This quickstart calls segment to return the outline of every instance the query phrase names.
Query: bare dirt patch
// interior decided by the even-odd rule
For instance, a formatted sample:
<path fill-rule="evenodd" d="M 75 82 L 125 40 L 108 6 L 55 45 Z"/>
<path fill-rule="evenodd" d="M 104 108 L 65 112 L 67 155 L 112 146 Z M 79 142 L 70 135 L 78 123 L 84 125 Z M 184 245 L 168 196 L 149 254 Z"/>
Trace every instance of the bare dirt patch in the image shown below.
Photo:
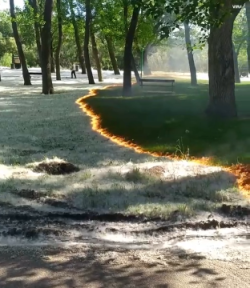
<path fill-rule="evenodd" d="M 61 162 L 51 161 L 49 162 L 42 162 L 40 163 L 36 166 L 33 169 L 34 172 L 42 173 L 46 173 L 50 175 L 60 175 L 69 174 L 80 171 L 79 167 L 78 167 L 71 163 L 67 162 Z"/>
<path fill-rule="evenodd" d="M 154 166 L 150 168 L 145 171 L 151 175 L 159 177 L 164 175 L 165 171 L 165 169 L 161 166 Z"/>
<path fill-rule="evenodd" d="M 250 214 L 250 207 L 246 207 L 239 205 L 229 205 L 223 204 L 220 209 L 222 213 L 229 216 L 238 217 L 242 217 L 249 216 Z"/>
<path fill-rule="evenodd" d="M 33 200 L 38 199 L 42 197 L 45 197 L 47 194 L 43 192 L 39 192 L 34 190 L 28 189 L 23 189 L 19 190 L 16 190 L 12 192 L 20 197 Z"/>

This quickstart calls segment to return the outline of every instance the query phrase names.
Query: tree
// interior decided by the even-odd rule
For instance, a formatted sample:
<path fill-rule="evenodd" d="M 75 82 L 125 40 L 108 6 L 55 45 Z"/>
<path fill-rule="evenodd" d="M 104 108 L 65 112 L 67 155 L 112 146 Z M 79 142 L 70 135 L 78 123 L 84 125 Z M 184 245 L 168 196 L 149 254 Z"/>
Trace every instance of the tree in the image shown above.
<path fill-rule="evenodd" d="M 185 40 L 187 52 L 189 65 L 191 78 L 191 85 L 197 85 L 196 67 L 195 64 L 193 55 L 193 51 L 190 34 L 190 27 L 188 21 L 186 21 L 184 22 L 185 36 Z"/>
<path fill-rule="evenodd" d="M 41 46 L 41 37 L 40 32 L 41 28 L 39 18 L 39 13 L 38 9 L 37 0 L 29 0 L 29 5 L 32 7 L 33 11 L 34 22 L 35 36 L 37 49 L 39 57 L 40 65 L 40 66 L 42 65 Z"/>
<path fill-rule="evenodd" d="M 79 32 L 78 23 L 77 23 L 73 5 L 72 0 L 69 0 L 69 2 L 71 21 L 73 25 L 74 29 L 75 40 L 77 48 L 77 52 L 78 58 L 79 63 L 82 70 L 82 74 L 86 74 L 86 70 L 84 58 L 84 54 L 83 56 L 84 51 L 83 51 L 80 39 Z"/>
<path fill-rule="evenodd" d="M 104 81 L 103 80 L 102 74 L 102 70 L 101 63 L 99 58 L 99 54 L 96 41 L 95 35 L 93 27 L 93 23 L 90 28 L 90 34 L 92 49 L 93 55 L 95 62 L 97 70 L 98 76 L 99 83 L 100 82 Z"/>
<path fill-rule="evenodd" d="M 53 88 L 52 80 L 51 75 L 51 21 L 52 17 L 53 1 L 51 0 L 47 0 L 45 1 L 43 17 L 44 24 L 42 25 L 41 32 L 41 53 L 42 67 L 41 65 L 42 71 L 42 93 L 45 94 L 53 94 L 54 91 Z"/>
<path fill-rule="evenodd" d="M 60 67 L 60 57 L 62 42 L 63 33 L 62 32 L 62 13 L 61 4 L 61 0 L 57 0 L 56 4 L 57 6 L 57 11 L 58 29 L 58 41 L 56 49 L 55 57 L 56 63 L 56 80 L 61 80 Z"/>
<path fill-rule="evenodd" d="M 248 31 L 246 15 L 244 10 L 242 9 L 240 13 L 238 15 L 234 22 L 233 35 L 233 49 L 234 61 L 235 77 L 235 81 L 236 83 L 240 83 L 239 60 L 238 62 L 238 60 L 240 52 L 243 47 L 246 52 L 247 52 L 247 47 L 245 47 L 247 42 L 247 37 Z M 246 68 L 247 64 L 246 66 L 247 61 L 243 61 L 243 63 L 241 63 L 243 67 L 241 68 Z M 244 51 L 243 54 L 245 54 Z"/>
<path fill-rule="evenodd" d="M 120 73 L 117 63 L 114 50 L 113 44 L 112 37 L 108 35 L 105 36 L 105 37 L 107 45 L 108 51 L 110 58 L 111 62 L 114 72 L 115 75 L 120 75 Z"/>
<path fill-rule="evenodd" d="M 250 3 L 249 1 L 245 3 L 245 9 L 247 20 L 248 33 L 247 36 L 247 53 L 248 67 L 248 71 L 250 74 Z"/>
<path fill-rule="evenodd" d="M 233 42 L 233 59 L 234 63 L 235 79 L 235 83 L 239 83 L 241 82 L 240 79 L 239 67 L 238 62 L 238 55 L 235 49 L 235 46 Z"/>
<path fill-rule="evenodd" d="M 148 59 L 149 51 L 151 47 L 151 44 L 147 44 L 146 48 L 145 48 L 143 52 L 142 50 L 143 56 L 143 71 L 144 75 L 151 75 L 151 70 L 149 66 Z"/>
<path fill-rule="evenodd" d="M 95 83 L 91 67 L 90 57 L 89 52 L 89 44 L 90 34 L 91 16 L 91 5 L 90 0 L 85 0 L 86 15 L 85 18 L 85 28 L 84 47 L 84 55 L 86 67 L 89 83 L 90 84 L 95 84 Z"/>
<path fill-rule="evenodd" d="M 194 24 L 198 24 L 203 29 L 210 31 L 208 39 L 209 51 L 209 103 L 207 108 L 205 111 L 208 116 L 216 117 L 233 118 L 237 116 L 237 111 L 235 97 L 234 70 L 232 36 L 233 23 L 235 18 L 239 12 L 241 6 L 248 0 L 232 0 L 200 1 L 189 1 L 185 2 L 178 0 L 174 0 L 165 4 L 165 10 L 169 13 L 174 13 L 177 15 L 175 23 L 178 26 L 178 21 L 182 20 L 182 22 L 188 20 Z M 159 2 L 163 5 L 164 1 L 158 2 L 157 5 L 152 3 L 148 10 L 148 11 L 158 16 L 162 13 L 162 8 L 159 4 Z"/>
<path fill-rule="evenodd" d="M 13 37 L 13 32 L 11 22 L 9 18 L 9 13 L 8 13 L 5 11 L 1 12 L 0 13 L 0 59 L 4 57 L 6 53 L 6 57 L 9 58 L 7 55 L 13 54 L 17 54 L 17 47 L 15 41 L 15 40 Z M 8 65 L 10 65 L 11 61 L 10 62 Z"/>
<path fill-rule="evenodd" d="M 15 40 L 18 52 L 18 53 L 22 67 L 23 77 L 24 81 L 24 85 L 31 85 L 31 82 L 29 72 L 26 63 L 25 55 L 24 54 L 22 45 L 19 34 L 17 25 L 15 11 L 15 7 L 14 0 L 9 0 L 10 8 L 10 17 L 11 15 L 13 33 Z"/>
<path fill-rule="evenodd" d="M 141 6 L 141 2 L 139 0 L 138 3 L 134 6 L 132 15 L 125 42 L 124 55 L 124 65 L 123 86 L 123 93 L 122 91 L 123 96 L 131 96 L 132 94 L 131 70 L 132 58 L 132 50 L 133 42 L 137 25 Z"/>
<path fill-rule="evenodd" d="M 240 10 L 241 9 L 234 9 L 233 13 L 228 16 L 220 27 L 211 27 L 208 40 L 209 50 L 208 54 L 209 60 L 209 103 L 206 109 L 207 115 L 214 117 L 232 118 L 237 116 L 237 110 L 235 96 L 235 79 L 233 51 L 232 35 L 233 25 L 235 19 Z M 228 0 L 226 4 L 228 9 L 231 8 L 232 2 Z"/>
<path fill-rule="evenodd" d="M 115 76 L 120 74 L 118 66 L 116 57 L 116 53 L 117 47 L 120 47 L 124 39 L 124 34 L 122 18 L 122 8 L 121 1 L 113 0 L 109 0 L 104 2 L 98 1 L 95 2 L 95 12 L 93 16 L 92 22 L 94 23 L 94 26 L 98 32 L 98 38 L 105 40 L 107 47 L 109 58 L 114 71 Z M 116 15 L 116 17 L 113 16 Z"/>

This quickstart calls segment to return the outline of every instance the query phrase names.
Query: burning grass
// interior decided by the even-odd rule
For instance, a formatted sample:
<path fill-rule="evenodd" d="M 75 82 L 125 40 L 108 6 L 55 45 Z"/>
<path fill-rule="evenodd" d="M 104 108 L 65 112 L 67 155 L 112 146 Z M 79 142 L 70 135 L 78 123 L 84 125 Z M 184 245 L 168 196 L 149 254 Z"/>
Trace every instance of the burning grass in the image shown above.
<path fill-rule="evenodd" d="M 187 159 L 197 161 L 206 164 L 213 164 L 223 166 L 230 166 L 241 162 L 241 170 L 249 170 L 248 165 L 242 166 L 250 162 L 249 146 L 250 142 L 250 129 L 249 131 L 250 119 L 245 118 L 250 108 L 250 101 L 248 95 L 249 84 L 241 84 L 236 87 L 237 100 L 237 104 L 240 116 L 238 120 L 227 120 L 209 119 L 205 118 L 203 113 L 207 100 L 207 85 L 204 81 L 199 86 L 193 87 L 186 82 L 177 83 L 176 88 L 176 93 L 175 97 L 157 94 L 157 88 L 154 94 L 146 93 L 147 88 L 134 87 L 134 96 L 130 98 L 125 98 L 121 97 L 121 88 L 114 88 L 99 91 L 97 97 L 86 99 L 85 104 L 87 109 L 94 117 L 94 124 L 93 128 L 113 140 L 117 143 L 125 146 L 134 148 L 137 152 L 144 152 L 146 151 L 152 155 L 159 156 L 165 155 L 178 159 Z M 243 188 L 249 189 L 249 173 L 237 171 L 236 174 L 239 179 L 238 184 Z"/>

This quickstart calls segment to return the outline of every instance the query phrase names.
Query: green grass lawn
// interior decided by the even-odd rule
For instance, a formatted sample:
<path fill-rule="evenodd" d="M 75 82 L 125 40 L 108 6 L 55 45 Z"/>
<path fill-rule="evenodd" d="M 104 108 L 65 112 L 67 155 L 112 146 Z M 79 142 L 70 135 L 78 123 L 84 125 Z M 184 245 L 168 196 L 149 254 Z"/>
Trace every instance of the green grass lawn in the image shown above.
<path fill-rule="evenodd" d="M 134 96 L 125 98 L 121 97 L 121 88 L 117 87 L 106 90 L 101 90 L 96 97 L 89 98 L 87 101 L 97 114 L 101 116 L 102 122 L 102 127 L 114 134 L 139 145 L 148 151 L 165 153 L 178 154 L 182 156 L 209 157 L 212 157 L 214 163 L 217 164 L 229 165 L 235 163 L 250 163 L 250 83 L 240 84 L 236 86 L 236 95 L 239 118 L 238 120 L 227 120 L 209 119 L 203 114 L 208 101 L 208 85 L 206 81 L 201 81 L 197 87 L 192 87 L 188 82 L 182 81 L 177 81 L 175 88 L 175 95 L 169 95 L 160 93 L 157 91 L 166 89 L 166 87 L 160 86 L 148 86 L 143 88 L 134 86 Z"/>

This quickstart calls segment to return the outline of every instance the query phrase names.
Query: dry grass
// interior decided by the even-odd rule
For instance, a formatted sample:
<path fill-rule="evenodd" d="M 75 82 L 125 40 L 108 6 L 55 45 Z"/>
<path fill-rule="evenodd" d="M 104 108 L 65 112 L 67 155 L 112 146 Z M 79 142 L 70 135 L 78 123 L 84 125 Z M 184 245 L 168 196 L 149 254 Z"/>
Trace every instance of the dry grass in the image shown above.
<path fill-rule="evenodd" d="M 156 158 L 149 155 L 135 153 L 133 150 L 118 146 L 91 130 L 90 120 L 79 108 L 75 103 L 77 98 L 87 93 L 88 87 L 84 88 L 62 94 L 64 87 L 59 87 L 60 94 L 50 96 L 28 93 L 27 87 L 24 95 L 16 95 L 16 89 L 6 88 L 5 93 L 0 102 L 0 128 L 1 132 L 0 145 L 0 201 L 16 205 L 29 205 L 37 209 L 44 208 L 14 192 L 23 189 L 47 194 L 54 197 L 64 195 L 69 204 L 83 210 L 102 212 L 118 212 L 144 214 L 148 216 L 158 216 L 167 217 L 177 210 L 183 215 L 190 216 L 202 210 L 210 211 L 223 201 L 232 202 L 244 201 L 234 186 L 235 181 L 229 173 L 223 172 L 219 167 L 207 167 L 185 161 L 174 162 L 166 158 Z M 56 163 L 71 163 L 75 167 L 79 167 L 79 172 L 66 175 L 48 175 L 44 169 L 44 163 Z M 160 166 L 163 170 L 158 173 L 148 173 L 153 166 Z M 50 169 L 48 174 L 55 174 Z M 39 166 L 39 171 L 33 169 Z M 45 166 L 51 168 L 51 165 Z"/>

